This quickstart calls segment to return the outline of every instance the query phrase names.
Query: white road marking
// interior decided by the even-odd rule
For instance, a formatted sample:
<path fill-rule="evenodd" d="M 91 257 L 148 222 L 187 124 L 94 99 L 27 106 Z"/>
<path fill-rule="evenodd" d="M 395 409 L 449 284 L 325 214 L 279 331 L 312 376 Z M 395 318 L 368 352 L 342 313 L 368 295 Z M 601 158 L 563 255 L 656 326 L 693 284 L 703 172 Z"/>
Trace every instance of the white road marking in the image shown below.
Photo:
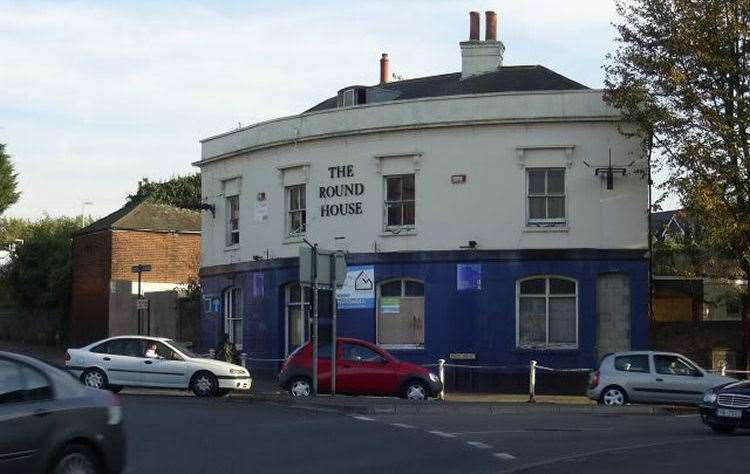
<path fill-rule="evenodd" d="M 427 431 L 431 434 L 433 434 L 437 436 L 448 438 L 453 438 L 456 436 L 453 434 L 440 431 Z"/>
<path fill-rule="evenodd" d="M 494 453 L 494 456 L 499 459 L 506 460 L 513 460 L 517 459 L 516 457 L 511 454 L 502 452 L 504 453 Z"/>
<path fill-rule="evenodd" d="M 485 443 L 477 441 L 468 441 L 467 444 L 476 448 L 483 449 L 489 449 L 493 447 Z"/>
<path fill-rule="evenodd" d="M 415 427 L 415 426 L 407 424 L 401 423 L 391 423 L 391 426 L 408 429 L 414 429 Z"/>
<path fill-rule="evenodd" d="M 374 419 L 366 416 L 358 416 L 352 415 L 352 418 L 363 421 L 375 421 Z"/>

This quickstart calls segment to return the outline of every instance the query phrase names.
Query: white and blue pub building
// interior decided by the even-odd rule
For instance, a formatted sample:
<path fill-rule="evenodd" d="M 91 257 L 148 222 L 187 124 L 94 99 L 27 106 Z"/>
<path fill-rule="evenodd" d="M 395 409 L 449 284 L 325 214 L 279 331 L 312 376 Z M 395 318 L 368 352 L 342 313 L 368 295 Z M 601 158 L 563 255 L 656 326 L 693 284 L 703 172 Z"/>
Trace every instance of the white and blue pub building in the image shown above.
<path fill-rule="evenodd" d="M 453 356 L 478 365 L 522 365 L 532 359 L 556 367 L 591 367 L 602 353 L 648 346 L 647 181 L 640 172 L 648 166 L 640 140 L 625 135 L 620 114 L 603 102 L 601 90 L 593 90 L 540 65 L 504 66 L 502 41 L 473 38 L 461 43 L 462 71 L 388 83 L 387 55 L 381 59 L 381 82 L 371 86 L 352 85 L 301 114 L 259 123 L 202 140 L 200 167 L 202 178 L 202 283 L 201 349 L 213 347 L 224 333 L 252 359 L 281 359 L 310 338 L 311 291 L 298 283 L 298 255 L 303 239 L 347 254 L 347 280 L 337 299 L 339 335 L 372 341 L 404 360 L 426 363 Z M 333 303 L 330 293 L 320 292 L 321 337 L 326 337 Z"/>

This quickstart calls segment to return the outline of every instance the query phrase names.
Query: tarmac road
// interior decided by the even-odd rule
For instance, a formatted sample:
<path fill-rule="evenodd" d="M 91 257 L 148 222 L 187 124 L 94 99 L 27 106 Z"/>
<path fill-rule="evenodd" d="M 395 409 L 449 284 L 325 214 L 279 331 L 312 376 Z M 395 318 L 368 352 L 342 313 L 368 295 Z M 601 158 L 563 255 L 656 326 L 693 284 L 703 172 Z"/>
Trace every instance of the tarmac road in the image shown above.
<path fill-rule="evenodd" d="M 510 472 L 561 473 L 747 473 L 750 469 L 750 432 L 728 436 L 715 434 L 704 428 L 696 415 L 635 415 L 540 413 L 496 415 L 438 414 L 363 416 L 350 416 L 242 399 L 201 399 L 190 397 L 124 394 L 122 399 L 128 436 L 127 474 L 170 473 L 387 473 L 493 473 Z"/>

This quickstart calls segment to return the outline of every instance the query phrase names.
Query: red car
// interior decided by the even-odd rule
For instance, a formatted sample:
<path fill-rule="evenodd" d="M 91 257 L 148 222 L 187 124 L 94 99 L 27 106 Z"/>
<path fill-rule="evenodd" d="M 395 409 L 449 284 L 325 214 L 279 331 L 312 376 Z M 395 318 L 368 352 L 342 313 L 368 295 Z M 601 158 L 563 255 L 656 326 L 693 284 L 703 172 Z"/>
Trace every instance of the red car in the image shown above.
<path fill-rule="evenodd" d="M 387 352 L 366 341 L 348 338 L 338 338 L 336 392 L 340 394 L 398 396 L 414 400 L 424 400 L 430 397 L 436 397 L 442 390 L 442 385 L 435 374 L 424 368 L 414 364 L 399 361 Z M 308 343 L 291 354 L 284 364 L 279 375 L 279 385 L 295 397 L 306 397 L 312 395 L 312 345 Z M 330 393 L 331 385 L 331 347 L 329 343 L 319 347 L 319 393 Z"/>

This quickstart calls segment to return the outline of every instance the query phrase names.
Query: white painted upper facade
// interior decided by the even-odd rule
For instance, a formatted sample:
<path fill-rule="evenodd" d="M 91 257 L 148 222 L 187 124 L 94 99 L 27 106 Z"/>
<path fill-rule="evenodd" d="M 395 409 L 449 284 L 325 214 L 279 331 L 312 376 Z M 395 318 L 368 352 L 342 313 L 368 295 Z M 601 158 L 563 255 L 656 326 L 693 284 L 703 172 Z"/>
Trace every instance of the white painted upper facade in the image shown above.
<path fill-rule="evenodd" d="M 603 102 L 600 90 L 563 91 L 559 92 L 499 93 L 404 100 L 333 109 L 269 121 L 203 140 L 201 162 L 203 202 L 215 206 L 215 214 L 202 212 L 203 267 L 270 258 L 297 256 L 302 235 L 289 236 L 289 187 L 305 184 L 306 227 L 304 237 L 322 247 L 357 253 L 408 251 L 457 250 L 474 240 L 479 250 L 550 249 L 647 249 L 648 181 L 635 171 L 647 169 L 640 142 L 618 132 L 619 114 Z M 564 171 L 564 221 L 553 226 L 529 224 L 529 171 L 538 167 Z M 385 177 L 413 173 L 415 186 L 415 225 L 388 231 L 385 220 Z M 612 191 L 594 170 L 607 165 L 610 149 L 614 167 L 627 167 L 627 176 L 616 175 Z M 360 183 L 360 195 L 321 198 L 321 187 Z M 230 243 L 229 197 L 236 194 L 239 207 L 239 244 Z M 362 213 L 350 215 L 322 215 L 321 206 L 352 203 L 348 210 Z M 352 176 L 331 178 L 331 167 L 347 167 Z"/>

